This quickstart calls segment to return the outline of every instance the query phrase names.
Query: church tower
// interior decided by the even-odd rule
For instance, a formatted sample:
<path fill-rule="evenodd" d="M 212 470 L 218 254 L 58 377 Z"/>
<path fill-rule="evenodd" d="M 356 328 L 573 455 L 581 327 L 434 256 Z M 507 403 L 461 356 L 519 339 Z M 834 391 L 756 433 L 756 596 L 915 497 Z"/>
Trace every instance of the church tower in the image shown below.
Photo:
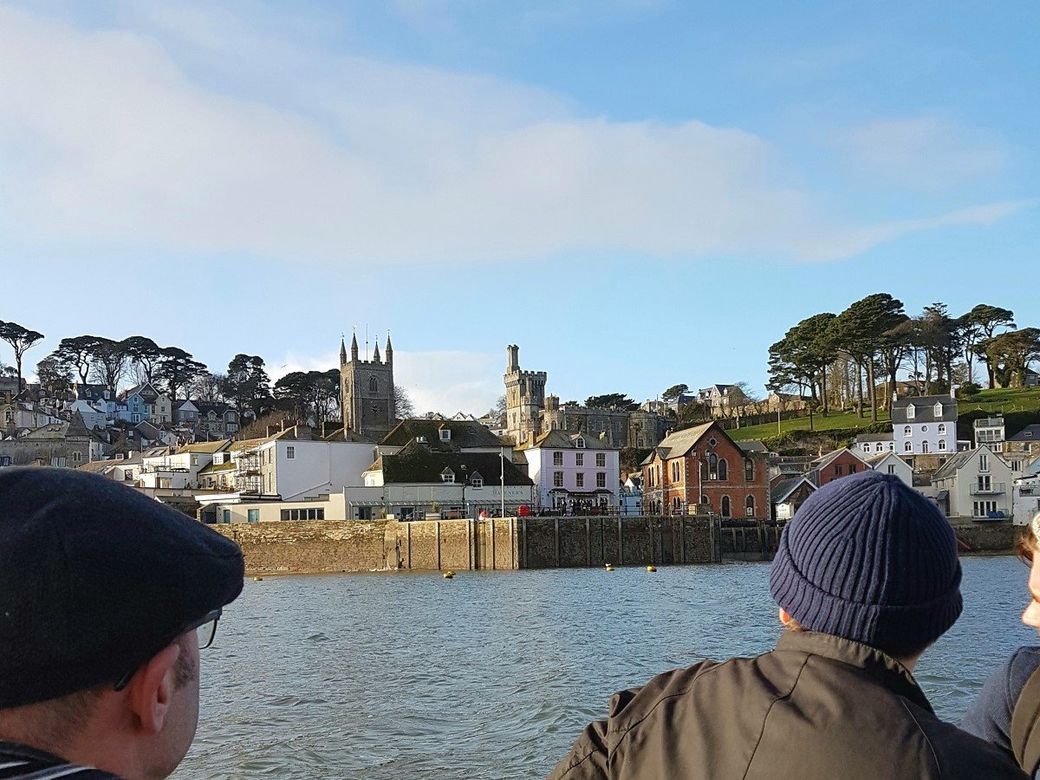
<path fill-rule="evenodd" d="M 393 348 L 387 335 L 385 362 L 380 355 L 378 341 L 371 360 L 360 360 L 356 333 L 352 338 L 349 360 L 345 344 L 341 339 L 340 360 L 341 395 L 344 429 L 376 443 L 386 436 L 396 423 L 393 369 Z"/>
<path fill-rule="evenodd" d="M 511 436 L 515 444 L 520 444 L 530 436 L 541 433 L 541 414 L 545 407 L 545 388 L 547 381 L 547 372 L 521 371 L 518 358 L 519 346 L 509 345 L 507 349 L 507 367 L 504 379 L 506 394 L 506 423 L 507 435 Z"/>

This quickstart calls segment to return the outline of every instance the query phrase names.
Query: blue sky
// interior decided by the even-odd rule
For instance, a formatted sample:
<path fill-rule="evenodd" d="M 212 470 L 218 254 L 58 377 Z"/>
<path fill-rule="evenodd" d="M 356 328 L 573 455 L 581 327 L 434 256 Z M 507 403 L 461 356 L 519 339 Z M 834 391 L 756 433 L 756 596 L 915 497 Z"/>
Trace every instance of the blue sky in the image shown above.
<path fill-rule="evenodd" d="M 421 410 L 482 412 L 500 395 L 506 344 L 519 343 L 522 367 L 549 371 L 549 390 L 568 400 L 619 390 L 642 400 L 675 383 L 765 382 L 767 347 L 803 316 L 841 309 L 869 292 L 890 291 L 913 312 L 938 299 L 959 313 L 982 301 L 1014 309 L 1020 324 L 1040 325 L 1035 295 L 1040 167 L 1036 152 L 1039 5 L 1032 3 L 686 3 L 651 0 L 497 3 L 476 0 L 371 2 L 60 2 L 0 2 L 0 315 L 44 332 L 49 338 L 27 356 L 33 365 L 63 337 L 88 332 L 119 338 L 140 333 L 185 348 L 217 370 L 239 351 L 263 355 L 274 372 L 334 365 L 340 333 L 393 334 L 400 380 Z"/>

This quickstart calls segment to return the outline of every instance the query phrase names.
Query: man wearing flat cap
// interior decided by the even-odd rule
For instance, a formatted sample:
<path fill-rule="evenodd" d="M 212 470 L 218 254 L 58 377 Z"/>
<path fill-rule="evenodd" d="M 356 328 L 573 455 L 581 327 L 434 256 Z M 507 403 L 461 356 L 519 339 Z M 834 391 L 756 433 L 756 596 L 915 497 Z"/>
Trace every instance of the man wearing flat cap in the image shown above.
<path fill-rule="evenodd" d="M 961 574 L 954 531 L 933 503 L 894 477 L 871 471 L 830 482 L 811 496 L 784 530 L 771 571 L 770 590 L 785 627 L 775 650 L 756 657 L 704 662 L 657 676 L 644 687 L 615 694 L 606 720 L 590 724 L 550 777 L 571 780 L 582 778 L 775 778 L 865 780 L 884 778 L 1023 778 L 1014 761 L 985 742 L 939 720 L 911 673 L 920 655 L 955 623 L 962 610 Z"/>
<path fill-rule="evenodd" d="M 0 468 L 0 778 L 124 778 L 132 780 L 168 777 L 180 762 L 195 736 L 199 702 L 199 649 L 212 642 L 222 608 L 238 597 L 243 585 L 243 560 L 238 546 L 208 528 L 126 486 L 80 471 L 44 468 Z"/>

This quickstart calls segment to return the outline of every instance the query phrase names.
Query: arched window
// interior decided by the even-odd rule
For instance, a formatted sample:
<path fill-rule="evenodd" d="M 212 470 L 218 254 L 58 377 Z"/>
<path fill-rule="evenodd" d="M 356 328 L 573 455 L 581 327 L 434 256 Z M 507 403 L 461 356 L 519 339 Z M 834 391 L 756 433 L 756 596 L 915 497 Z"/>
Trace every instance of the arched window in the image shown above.
<path fill-rule="evenodd" d="M 710 506 L 710 502 L 707 496 L 703 494 L 700 498 L 700 504 L 707 506 Z"/>
<path fill-rule="evenodd" d="M 378 382 L 376 377 L 370 377 L 369 384 L 369 388 L 370 392 L 374 393 L 378 393 Z"/>
<path fill-rule="evenodd" d="M 745 480 L 749 482 L 754 481 L 754 461 L 750 458 L 745 461 Z"/>
<path fill-rule="evenodd" d="M 943 422 L 938 425 L 938 433 L 941 434 L 945 434 L 946 432 L 946 426 Z"/>
<path fill-rule="evenodd" d="M 922 453 L 926 453 L 929 452 L 929 444 L 927 440 L 923 441 L 922 441 L 921 447 L 922 449 Z"/>
<path fill-rule="evenodd" d="M 904 446 L 904 451 L 907 452 L 912 452 L 913 448 L 912 443 L 913 442 L 907 441 Z"/>
<path fill-rule="evenodd" d="M 710 478 L 709 475 L 708 465 L 706 461 L 702 460 L 700 463 L 700 472 L 701 480 L 707 480 Z"/>
<path fill-rule="evenodd" d="M 753 495 L 748 495 L 745 502 L 746 516 L 749 517 L 754 517 L 755 513 L 755 500 Z"/>
<path fill-rule="evenodd" d="M 912 430 L 911 426 L 905 426 L 904 429 L 904 436 L 908 436 L 912 435 Z"/>
<path fill-rule="evenodd" d="M 724 481 L 728 479 L 728 466 L 727 462 L 724 458 L 718 460 L 718 479 Z"/>
<path fill-rule="evenodd" d="M 938 448 L 941 452 L 942 451 L 946 450 L 946 442 L 944 439 L 940 439 L 938 443 Z"/>
<path fill-rule="evenodd" d="M 717 479 L 718 459 L 714 452 L 708 455 L 708 461 L 709 479 Z"/>
<path fill-rule="evenodd" d="M 721 516 L 727 518 L 731 516 L 731 509 L 730 498 L 727 496 L 723 496 L 721 499 Z"/>

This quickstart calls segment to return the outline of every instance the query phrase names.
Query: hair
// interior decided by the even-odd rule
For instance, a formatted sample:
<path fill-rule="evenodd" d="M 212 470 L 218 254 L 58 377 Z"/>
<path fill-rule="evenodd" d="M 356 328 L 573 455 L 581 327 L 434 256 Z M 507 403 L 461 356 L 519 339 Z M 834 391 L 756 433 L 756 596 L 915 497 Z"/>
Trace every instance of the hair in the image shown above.
<path fill-rule="evenodd" d="M 1038 513 L 1019 535 L 1015 544 L 1015 550 L 1018 556 L 1023 562 L 1032 565 L 1034 554 L 1040 548 L 1040 544 L 1034 531 L 1034 527 L 1040 523 L 1040 513 Z"/>
<path fill-rule="evenodd" d="M 869 646 L 874 648 L 899 661 L 904 662 L 909 659 L 914 659 L 921 655 L 933 642 L 928 642 L 920 646 L 907 648 L 903 647 L 896 648 L 883 646 L 879 644 L 869 644 Z M 784 625 L 785 629 L 794 632 L 804 632 L 813 630 L 805 627 L 788 613 L 789 620 Z"/>

